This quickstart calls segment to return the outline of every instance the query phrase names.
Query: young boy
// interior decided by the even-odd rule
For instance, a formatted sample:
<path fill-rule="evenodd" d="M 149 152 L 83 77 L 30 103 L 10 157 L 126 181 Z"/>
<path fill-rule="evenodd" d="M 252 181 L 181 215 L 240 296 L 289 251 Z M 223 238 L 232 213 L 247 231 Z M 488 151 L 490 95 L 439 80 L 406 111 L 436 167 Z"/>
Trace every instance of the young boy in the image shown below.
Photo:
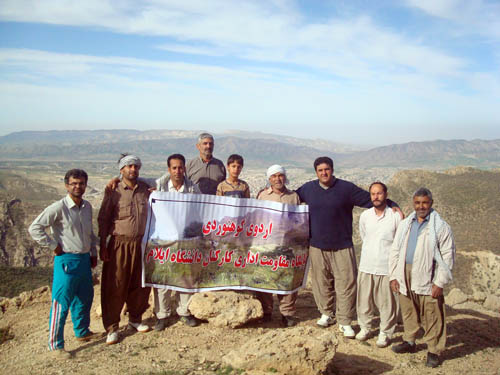
<path fill-rule="evenodd" d="M 229 156 L 227 162 L 228 178 L 220 183 L 217 187 L 216 195 L 223 196 L 228 196 L 238 198 L 250 198 L 250 192 L 248 184 L 244 181 L 238 178 L 242 170 L 244 164 L 242 156 L 235 154 Z"/>

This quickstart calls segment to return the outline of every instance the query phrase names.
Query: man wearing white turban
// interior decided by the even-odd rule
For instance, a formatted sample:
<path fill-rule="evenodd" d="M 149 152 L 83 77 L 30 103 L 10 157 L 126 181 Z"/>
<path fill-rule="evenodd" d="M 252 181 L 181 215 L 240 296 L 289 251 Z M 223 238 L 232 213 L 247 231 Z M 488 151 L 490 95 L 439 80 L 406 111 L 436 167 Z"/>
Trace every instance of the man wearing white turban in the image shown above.
<path fill-rule="evenodd" d="M 142 275 L 141 242 L 145 231 L 147 216 L 147 204 L 150 192 L 147 184 L 138 180 L 141 161 L 136 155 L 122 155 L 118 163 L 122 179 L 114 190 L 106 189 L 98 217 L 100 244 L 100 256 L 103 263 L 101 286 L 101 298 L 103 325 L 108 333 L 106 344 L 116 344 L 119 340 L 118 332 L 121 310 L 126 302 L 129 315 L 129 326 L 140 332 L 149 332 L 150 327 L 142 323 L 142 315 L 148 307 L 150 288 L 142 288 Z"/>
<path fill-rule="evenodd" d="M 298 205 L 300 202 L 298 194 L 293 191 L 288 190 L 286 186 L 287 180 L 285 168 L 276 164 L 268 168 L 266 175 L 268 180 L 267 187 L 261 190 L 257 195 L 257 199 L 277 202 L 281 203 Z M 297 297 L 297 292 L 285 295 L 278 295 L 279 307 L 281 314 L 281 319 L 283 324 L 288 327 L 294 326 L 299 322 L 295 316 L 295 304 Z M 273 302 L 273 296 L 271 293 L 257 292 L 257 297 L 261 302 L 264 312 L 263 322 L 267 322 L 272 320 Z"/>

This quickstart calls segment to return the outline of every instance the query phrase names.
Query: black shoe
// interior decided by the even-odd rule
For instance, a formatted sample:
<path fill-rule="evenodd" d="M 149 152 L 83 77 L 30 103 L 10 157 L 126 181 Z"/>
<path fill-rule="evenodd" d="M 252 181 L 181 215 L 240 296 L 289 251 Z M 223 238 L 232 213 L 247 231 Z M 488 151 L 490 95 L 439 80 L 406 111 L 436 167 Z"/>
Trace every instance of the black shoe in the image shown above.
<path fill-rule="evenodd" d="M 162 331 L 166 328 L 167 324 L 167 318 L 163 318 L 161 319 L 157 319 L 157 321 L 154 327 L 154 330 L 157 331 Z"/>
<path fill-rule="evenodd" d="M 263 317 L 258 320 L 259 323 L 267 323 L 272 321 L 272 314 L 264 314 Z"/>
<path fill-rule="evenodd" d="M 183 323 L 191 327 L 195 327 L 199 325 L 200 324 L 199 320 L 194 317 L 193 315 L 188 315 L 190 316 L 182 316 L 180 319 Z"/>
<path fill-rule="evenodd" d="M 84 342 L 89 341 L 93 339 L 98 337 L 99 336 L 95 333 L 89 330 L 86 334 L 80 337 L 76 337 L 76 340 Z"/>
<path fill-rule="evenodd" d="M 401 342 L 403 343 L 397 345 L 393 345 L 392 348 L 393 352 L 400 354 L 405 353 L 415 353 L 416 349 L 416 344 L 411 344 L 405 341 Z"/>
<path fill-rule="evenodd" d="M 426 366 L 429 367 L 434 368 L 439 366 L 441 364 L 440 359 L 438 355 L 430 352 L 427 353 L 427 357 Z"/>
<path fill-rule="evenodd" d="M 299 322 L 299 321 L 296 317 L 292 316 L 288 316 L 282 315 L 281 318 L 282 322 L 285 327 L 291 327 L 296 326 Z"/>

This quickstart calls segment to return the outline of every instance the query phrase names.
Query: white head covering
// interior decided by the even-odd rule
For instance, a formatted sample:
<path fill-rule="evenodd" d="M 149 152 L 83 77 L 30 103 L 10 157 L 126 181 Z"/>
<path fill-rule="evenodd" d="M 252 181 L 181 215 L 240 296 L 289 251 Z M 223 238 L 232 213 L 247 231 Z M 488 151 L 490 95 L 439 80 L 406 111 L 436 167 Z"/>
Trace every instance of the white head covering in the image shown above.
<path fill-rule="evenodd" d="M 281 173 L 281 174 L 285 175 L 285 184 L 288 184 L 288 179 L 286 176 L 286 172 L 285 168 L 280 165 L 277 164 L 270 166 L 267 170 L 266 174 L 267 178 L 267 185 L 265 186 L 269 187 L 270 186 L 269 182 L 269 178 L 273 175 L 277 173 Z"/>
<path fill-rule="evenodd" d="M 120 159 L 119 164 L 119 170 L 120 170 L 124 167 L 130 165 L 136 165 L 140 167 L 141 167 L 142 164 L 140 158 L 134 155 L 127 155 Z"/>
<path fill-rule="evenodd" d="M 266 176 L 267 174 L 267 179 L 268 179 L 273 175 L 277 173 L 280 173 L 285 175 L 286 177 L 286 172 L 285 168 L 280 165 L 276 164 L 271 166 L 267 169 Z"/>

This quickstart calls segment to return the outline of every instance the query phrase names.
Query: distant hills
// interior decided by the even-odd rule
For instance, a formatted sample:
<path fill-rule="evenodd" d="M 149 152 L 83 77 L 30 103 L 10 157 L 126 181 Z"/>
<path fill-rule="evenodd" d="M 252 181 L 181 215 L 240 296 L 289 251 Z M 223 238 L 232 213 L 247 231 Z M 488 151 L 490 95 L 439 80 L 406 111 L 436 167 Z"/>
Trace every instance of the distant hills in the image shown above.
<path fill-rule="evenodd" d="M 388 183 L 390 197 L 399 203 L 405 213 L 409 215 L 413 210 L 411 199 L 412 193 L 422 186 L 429 188 L 433 192 L 434 207 L 451 226 L 454 233 L 458 249 L 462 251 L 487 250 L 500 255 L 500 244 L 499 240 L 500 220 L 500 170 L 487 171 L 470 168 L 458 167 L 442 172 L 436 172 L 421 170 L 408 170 L 397 173 Z"/>
<path fill-rule="evenodd" d="M 440 140 L 425 142 L 415 142 L 377 147 L 367 150 L 359 147 L 317 139 L 306 139 L 253 132 L 232 131 L 224 134 L 214 134 L 216 143 L 215 155 L 224 161 L 230 153 L 238 153 L 243 155 L 247 164 L 261 167 L 276 163 L 280 163 L 286 166 L 309 168 L 316 157 L 324 155 L 332 157 L 337 165 L 343 168 L 366 168 L 375 167 L 443 169 L 454 166 L 463 165 L 484 168 L 492 168 L 500 165 L 500 140 Z M 145 160 L 161 161 L 173 152 L 180 152 L 190 159 L 196 155 L 195 142 L 200 131 L 166 130 L 143 131 L 135 130 L 73 130 L 69 131 L 30 131 L 16 132 L 0 137 L 0 160 L 22 159 L 27 160 L 84 160 L 108 162 L 115 161 L 121 152 L 129 152 L 138 154 Z"/>
<path fill-rule="evenodd" d="M 496 140 L 474 140 L 470 141 L 462 140 L 440 140 L 424 142 L 413 142 L 379 147 L 366 151 L 357 152 L 341 158 L 343 165 L 351 167 L 362 165 L 378 166 L 379 167 L 399 165 L 404 167 L 413 168 L 417 167 L 434 169 L 445 166 L 455 166 L 462 165 L 482 167 L 498 167 L 500 164 L 500 139 Z"/>

